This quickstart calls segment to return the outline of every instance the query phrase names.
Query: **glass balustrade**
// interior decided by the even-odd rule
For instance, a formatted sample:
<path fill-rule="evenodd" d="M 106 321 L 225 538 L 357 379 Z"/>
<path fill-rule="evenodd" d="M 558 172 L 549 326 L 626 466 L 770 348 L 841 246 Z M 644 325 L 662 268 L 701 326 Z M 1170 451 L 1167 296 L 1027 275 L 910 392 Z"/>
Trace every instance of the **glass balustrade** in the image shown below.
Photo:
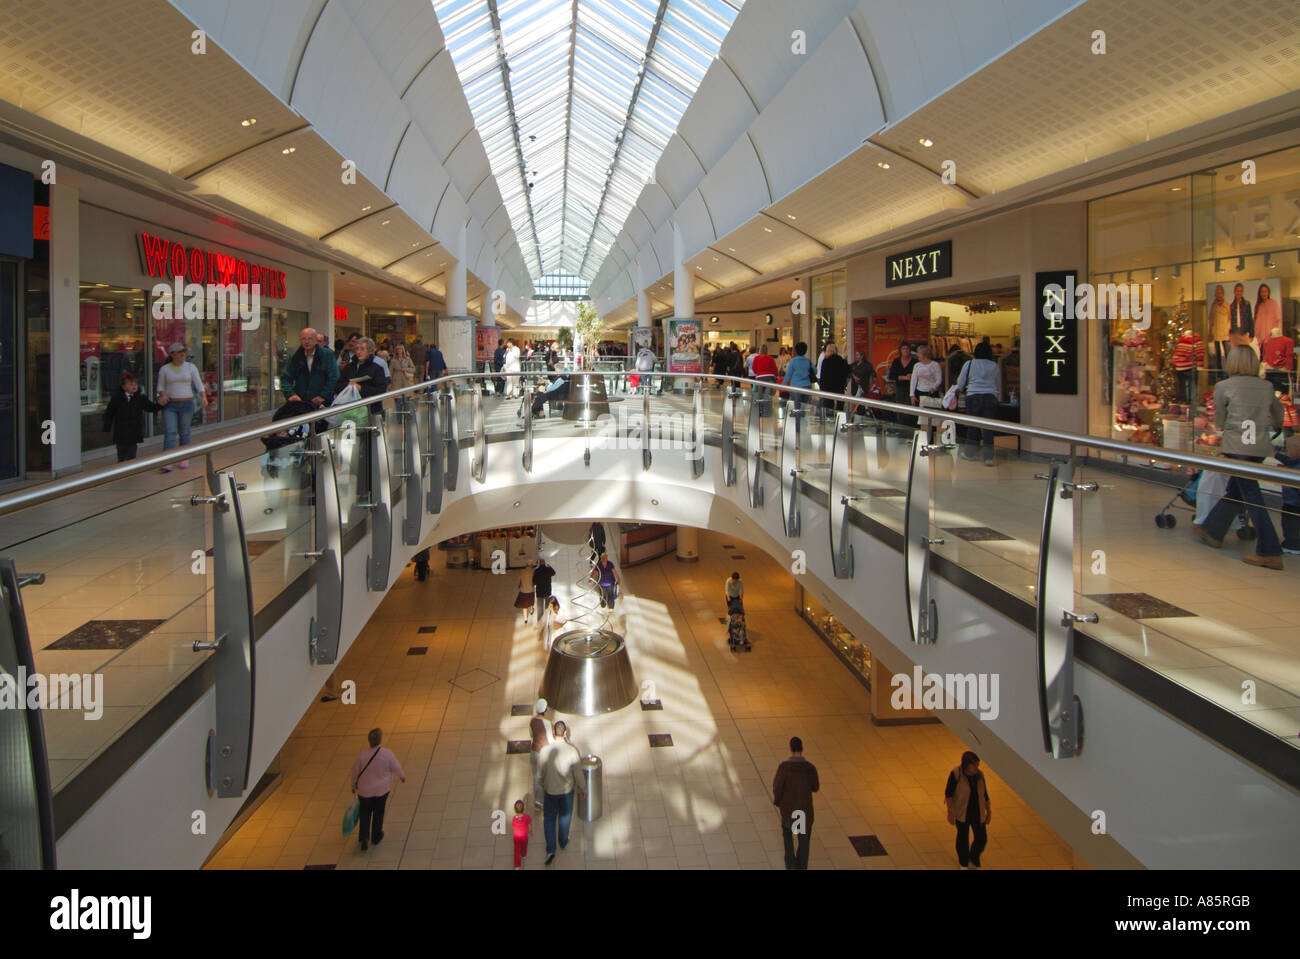
<path fill-rule="evenodd" d="M 1208 468 L 1190 490 L 1191 470 L 1123 470 L 1095 457 L 1075 477 L 1075 613 L 1099 615 L 1087 635 L 1295 746 L 1300 732 L 1300 644 L 1296 640 L 1298 559 L 1283 570 L 1254 568 L 1241 560 L 1254 553 L 1263 519 L 1250 515 L 1235 484 L 1224 500 L 1222 548 L 1206 547 L 1192 529 L 1198 500 L 1205 511 L 1226 484 Z M 0 549 L 24 573 L 45 573 L 47 582 L 22 592 L 38 670 L 48 674 L 102 677 L 103 697 L 92 720 L 84 710 L 52 709 L 45 713 L 52 781 L 57 791 L 212 654 L 192 645 L 213 640 L 212 520 L 206 478 L 199 478 Z M 794 510 L 811 508 L 808 501 L 843 495 L 850 510 L 896 534 L 904 533 L 915 438 L 927 446 L 929 479 L 913 492 L 931 512 L 931 551 L 1021 601 L 1035 603 L 1046 461 L 999 447 L 992 468 L 967 444 L 966 427 L 947 431 L 942 414 L 921 416 L 796 395 L 780 396 L 780 386 L 730 383 L 737 492 L 745 502 L 756 455 L 765 463 L 765 500 L 782 504 L 774 472 L 802 482 Z M 532 425 L 536 443 L 550 445 L 545 461 L 579 462 L 587 448 L 614 445 L 652 470 L 702 451 L 705 481 L 723 488 L 718 466 L 726 391 L 696 388 L 701 378 L 601 371 L 609 413 L 586 420 L 565 416 L 568 393 L 555 394 Z M 313 564 L 316 531 L 312 460 L 294 443 L 233 463 L 248 550 L 254 611 L 264 610 Z M 370 434 L 345 421 L 325 431 L 334 448 L 344 529 L 367 516 Z M 489 392 L 482 397 L 482 428 L 490 443 L 522 437 L 522 400 Z M 388 398 L 389 410 L 377 424 L 385 431 L 395 488 L 404 470 L 406 434 L 396 398 Z M 1300 538 L 1300 513 L 1283 514 L 1280 485 L 1264 483 L 1264 514 L 1289 544 Z M 454 380 L 459 436 L 466 441 L 473 430 L 471 392 L 486 381 L 479 377 Z M 869 574 L 871 564 L 903 562 L 891 549 L 858 556 L 856 575 Z M 65 683 L 56 706 L 72 705 L 73 691 Z M 10 514 L 11 530 L 28 526 L 21 515 Z M 533 387 L 541 400 L 547 376 L 539 374 Z M 828 549 L 823 535 L 807 548 Z"/>

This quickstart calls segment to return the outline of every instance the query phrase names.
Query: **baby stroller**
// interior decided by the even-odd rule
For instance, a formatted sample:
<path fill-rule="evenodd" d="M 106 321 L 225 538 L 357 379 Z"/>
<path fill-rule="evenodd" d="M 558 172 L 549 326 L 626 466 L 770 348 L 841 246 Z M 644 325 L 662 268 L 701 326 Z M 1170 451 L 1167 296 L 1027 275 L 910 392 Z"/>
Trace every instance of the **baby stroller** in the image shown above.
<path fill-rule="evenodd" d="M 1162 529 L 1171 529 L 1176 526 L 1177 518 L 1173 511 L 1184 509 L 1196 513 L 1198 492 L 1203 480 L 1209 482 L 1204 471 L 1198 471 L 1191 478 L 1170 500 L 1155 517 L 1155 524 Z M 1240 504 L 1238 524 L 1236 531 L 1238 539 L 1246 541 L 1256 538 L 1257 533 L 1250 523 L 1248 512 L 1244 504 Z M 1219 480 L 1224 478 L 1218 474 Z"/>
<path fill-rule="evenodd" d="M 733 597 L 728 600 L 728 638 L 729 648 L 734 652 L 742 650 L 748 652 L 752 649 L 748 635 L 742 597 Z"/>

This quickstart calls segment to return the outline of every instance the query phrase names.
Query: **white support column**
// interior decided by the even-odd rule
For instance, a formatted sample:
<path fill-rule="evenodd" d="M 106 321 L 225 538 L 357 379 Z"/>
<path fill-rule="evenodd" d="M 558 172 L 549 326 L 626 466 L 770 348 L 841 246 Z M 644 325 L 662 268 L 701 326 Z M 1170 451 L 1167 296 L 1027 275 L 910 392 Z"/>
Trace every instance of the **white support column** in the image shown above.
<path fill-rule="evenodd" d="M 488 327 L 496 326 L 496 317 L 493 309 L 494 295 L 497 289 L 499 263 L 494 259 L 491 264 L 488 280 L 488 288 L 484 296 L 484 301 L 482 310 L 481 325 Z"/>
<path fill-rule="evenodd" d="M 79 471 L 81 466 L 81 416 L 80 397 L 77 385 L 80 381 L 80 320 L 79 191 L 75 186 L 56 184 L 50 187 L 50 356 L 51 416 L 55 425 L 54 442 L 51 449 L 51 468 L 53 476 Z"/>
<path fill-rule="evenodd" d="M 695 316 L 694 278 L 685 262 L 684 240 L 679 225 L 674 222 L 673 227 L 674 291 L 674 316 L 680 318 L 688 318 Z"/>
<path fill-rule="evenodd" d="M 327 333 L 327 342 L 332 345 L 335 339 L 334 300 L 334 274 L 326 269 L 325 271 L 311 271 L 311 291 L 309 325 L 319 332 Z"/>
<path fill-rule="evenodd" d="M 650 302 L 648 294 L 648 285 L 645 281 L 644 271 L 638 263 L 635 273 L 637 296 L 637 327 L 649 327 L 651 323 L 651 315 Z"/>
<path fill-rule="evenodd" d="M 449 249 L 448 274 L 446 288 L 446 298 L 447 312 L 449 316 L 462 317 L 468 315 L 467 302 L 467 277 L 465 261 L 466 228 L 463 223 L 459 229 L 455 244 Z"/>

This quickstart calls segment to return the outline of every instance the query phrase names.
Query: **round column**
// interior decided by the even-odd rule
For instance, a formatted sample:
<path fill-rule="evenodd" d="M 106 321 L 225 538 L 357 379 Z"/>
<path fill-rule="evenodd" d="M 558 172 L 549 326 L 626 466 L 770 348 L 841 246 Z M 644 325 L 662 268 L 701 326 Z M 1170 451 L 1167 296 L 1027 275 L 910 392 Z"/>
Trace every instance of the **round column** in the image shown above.
<path fill-rule="evenodd" d="M 698 530 L 692 527 L 678 526 L 676 536 L 676 557 L 679 562 L 699 562 L 699 541 Z"/>

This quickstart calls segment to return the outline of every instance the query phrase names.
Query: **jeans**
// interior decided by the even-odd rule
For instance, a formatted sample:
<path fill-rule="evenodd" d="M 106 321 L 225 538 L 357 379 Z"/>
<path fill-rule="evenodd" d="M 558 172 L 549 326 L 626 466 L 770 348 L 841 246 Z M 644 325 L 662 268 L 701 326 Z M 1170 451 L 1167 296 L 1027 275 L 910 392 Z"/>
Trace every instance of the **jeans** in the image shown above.
<path fill-rule="evenodd" d="M 179 446 L 185 446 L 190 444 L 190 425 L 195 409 L 194 399 L 180 400 L 170 399 L 162 411 L 164 430 L 164 450 L 170 450 L 178 447 L 177 439 L 179 433 Z"/>
<path fill-rule="evenodd" d="M 962 867 L 972 864 L 978 867 L 980 863 L 980 857 L 987 844 L 987 828 L 985 824 L 976 822 L 956 822 L 956 850 L 959 862 Z M 974 832 L 974 844 L 970 846 L 969 839 L 970 831 Z"/>
<path fill-rule="evenodd" d="M 542 784 L 537 775 L 538 770 L 539 750 L 533 749 L 530 753 L 530 765 L 534 785 L 533 792 L 534 801 L 539 804 L 543 803 L 545 794 Z"/>
<path fill-rule="evenodd" d="M 982 442 L 984 459 L 991 462 L 994 458 L 994 431 L 990 429 L 978 429 L 972 427 L 968 429 L 964 453 L 969 458 L 976 458 Z M 996 419 L 998 407 L 998 397 L 993 394 L 968 394 L 966 400 L 966 412 L 970 415 L 990 419 Z"/>
<path fill-rule="evenodd" d="M 544 793 L 543 815 L 546 850 L 548 857 L 556 852 L 556 828 L 558 819 L 559 835 L 559 848 L 563 849 L 568 845 L 575 793 L 570 792 L 559 795 Z"/>
<path fill-rule="evenodd" d="M 1256 555 L 1263 557 L 1278 556 L 1282 553 L 1276 530 L 1264 506 L 1259 484 L 1256 480 L 1230 476 L 1225 494 L 1211 510 L 1202 527 L 1213 539 L 1222 540 L 1243 502 L 1248 507 L 1252 523 L 1257 531 Z M 1225 453 L 1225 458 L 1261 463 L 1264 458 Z"/>
<path fill-rule="evenodd" d="M 389 793 L 378 797 L 360 797 L 359 839 L 363 842 L 377 843 L 384 837 L 382 828 L 386 803 Z"/>
<path fill-rule="evenodd" d="M 601 595 L 601 604 L 602 608 L 607 607 L 611 610 L 615 609 L 615 605 L 617 594 L 617 585 L 612 585 L 608 586 L 602 585 L 599 587 Z"/>
<path fill-rule="evenodd" d="M 786 868 L 790 870 L 806 870 L 808 866 L 811 837 L 811 824 L 806 822 L 804 832 L 798 835 L 797 852 L 790 824 L 783 822 L 782 827 Z"/>

